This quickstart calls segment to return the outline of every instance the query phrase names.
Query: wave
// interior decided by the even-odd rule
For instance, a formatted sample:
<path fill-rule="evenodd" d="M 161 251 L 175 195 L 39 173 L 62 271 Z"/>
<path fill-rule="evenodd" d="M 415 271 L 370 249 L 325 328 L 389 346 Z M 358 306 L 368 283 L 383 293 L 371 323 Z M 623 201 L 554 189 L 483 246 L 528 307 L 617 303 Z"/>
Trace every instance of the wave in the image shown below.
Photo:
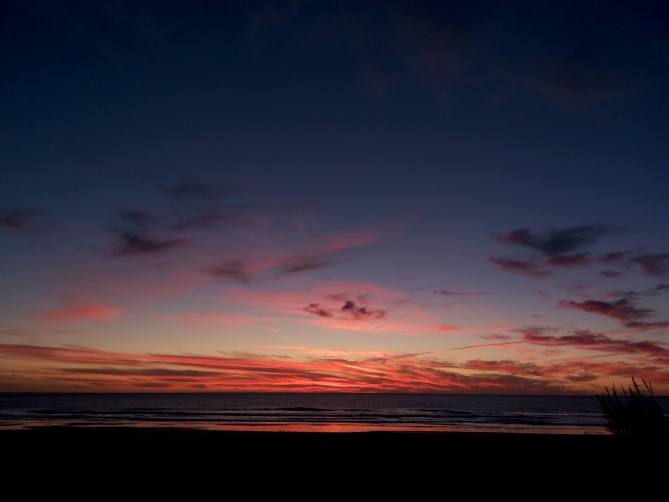
<path fill-rule="evenodd" d="M 390 395 L 258 395 L 254 394 L 176 395 L 145 394 L 141 395 L 118 394 L 78 395 L 0 395 L 0 428 L 9 425 L 62 423 L 73 424 L 198 424 L 203 427 L 214 426 L 304 424 L 345 424 L 400 427 L 405 426 L 438 427 L 448 426 L 485 427 L 505 426 L 515 430 L 527 427 L 558 428 L 562 427 L 603 428 L 605 420 L 600 411 L 596 399 L 591 397 L 505 396 Z"/>

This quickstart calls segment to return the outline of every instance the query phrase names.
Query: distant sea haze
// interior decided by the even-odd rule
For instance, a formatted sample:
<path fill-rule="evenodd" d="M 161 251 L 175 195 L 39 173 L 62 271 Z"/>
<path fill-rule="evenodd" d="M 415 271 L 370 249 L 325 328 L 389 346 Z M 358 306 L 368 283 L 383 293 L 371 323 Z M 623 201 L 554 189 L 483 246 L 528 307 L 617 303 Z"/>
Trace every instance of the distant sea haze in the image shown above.
<path fill-rule="evenodd" d="M 228 430 L 316 431 L 431 430 L 557 433 L 606 433 L 605 421 L 594 396 L 504 396 L 393 394 L 0 394 L 0 428 L 21 428 L 51 425 L 88 426 L 189 427 Z M 659 398 L 664 410 L 669 409 L 669 398 Z"/>

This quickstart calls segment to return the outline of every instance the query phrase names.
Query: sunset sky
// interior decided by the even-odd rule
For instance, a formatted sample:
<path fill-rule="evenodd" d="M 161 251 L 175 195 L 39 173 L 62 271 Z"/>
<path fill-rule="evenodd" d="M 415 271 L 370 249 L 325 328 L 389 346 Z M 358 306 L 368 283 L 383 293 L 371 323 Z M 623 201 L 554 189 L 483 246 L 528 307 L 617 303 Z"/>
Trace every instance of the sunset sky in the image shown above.
<path fill-rule="evenodd" d="M 0 60 L 0 175 L 0 391 L 303 391 L 513 393 L 591 393 L 634 376 L 649 378 L 661 394 L 669 391 L 669 4 L 660 1 L 610 2 L 565 1 L 371 2 L 40 1 L 2 1 Z"/>

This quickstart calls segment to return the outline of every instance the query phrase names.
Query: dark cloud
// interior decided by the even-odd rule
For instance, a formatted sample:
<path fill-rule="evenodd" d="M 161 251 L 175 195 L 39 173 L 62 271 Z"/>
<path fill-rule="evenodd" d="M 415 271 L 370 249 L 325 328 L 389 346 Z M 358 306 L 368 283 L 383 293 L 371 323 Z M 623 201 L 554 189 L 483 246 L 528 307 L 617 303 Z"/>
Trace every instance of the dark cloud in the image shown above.
<path fill-rule="evenodd" d="M 245 262 L 241 260 L 230 260 L 203 270 L 217 280 L 231 280 L 246 284 L 252 280 L 253 274 L 249 271 Z"/>
<path fill-rule="evenodd" d="M 654 253 L 634 254 L 630 252 L 619 252 L 602 253 L 596 260 L 603 264 L 620 267 L 628 269 L 638 269 L 642 272 L 647 275 L 659 277 L 665 277 L 669 276 L 669 253 Z"/>
<path fill-rule="evenodd" d="M 626 339 L 620 340 L 613 339 L 603 334 L 595 333 L 589 330 L 578 330 L 569 335 L 558 336 L 545 334 L 545 330 L 539 328 L 527 330 L 524 334 L 524 340 L 533 344 L 548 346 L 566 346 L 584 349 L 623 354 L 642 354 L 650 356 L 661 356 L 666 357 L 669 353 L 669 349 L 659 344 L 647 341 L 631 341 Z"/>
<path fill-rule="evenodd" d="M 630 252 L 615 251 L 617 252 L 611 252 L 605 253 L 599 256 L 598 259 L 599 262 L 605 264 L 617 264 L 625 261 L 625 259 L 629 256 Z"/>
<path fill-rule="evenodd" d="M 448 296 L 476 296 L 485 295 L 489 293 L 483 292 L 474 291 L 452 290 L 443 289 L 441 290 L 437 290 L 433 292 L 437 295 L 450 297 Z"/>
<path fill-rule="evenodd" d="M 37 210 L 11 209 L 0 211 L 0 230 L 5 230 L 28 233 L 40 233 L 41 231 L 37 226 L 35 220 L 43 213 Z"/>
<path fill-rule="evenodd" d="M 316 315 L 320 317 L 327 317 L 325 318 L 333 317 L 333 313 L 330 310 L 320 307 L 320 305 L 316 303 L 313 303 L 302 309 L 306 312 Z"/>
<path fill-rule="evenodd" d="M 165 253 L 184 244 L 186 240 L 172 235 L 163 235 L 163 219 L 145 211 L 134 209 L 120 210 L 117 224 L 111 227 L 110 232 L 114 235 L 116 242 L 113 249 L 113 254 L 117 256 L 157 256 Z"/>
<path fill-rule="evenodd" d="M 656 296 L 660 294 L 663 294 L 669 292 L 669 284 L 658 284 L 657 286 L 650 290 L 645 292 L 646 295 Z"/>
<path fill-rule="evenodd" d="M 612 292 L 608 295 L 615 297 L 622 297 L 626 298 L 631 299 L 642 297 L 654 297 L 662 295 L 669 292 L 669 284 L 659 284 L 654 287 L 650 289 L 640 291 L 632 290 L 621 291 L 617 290 Z"/>
<path fill-rule="evenodd" d="M 530 3 L 520 8 L 509 8 L 508 2 L 405 2 L 389 0 L 382 2 L 320 2 L 318 9 L 310 2 L 283 2 L 279 8 L 272 1 L 249 5 L 249 29 L 255 42 L 267 43 L 280 33 L 298 50 L 307 45 L 343 46 L 346 54 L 357 63 L 360 79 L 366 90 L 381 95 L 412 85 L 428 91 L 439 103 L 448 104 L 478 90 L 486 101 L 497 103 L 519 93 L 541 96 L 557 107 L 574 109 L 619 99 L 658 85 L 666 79 L 666 62 L 663 49 L 667 43 L 666 29 L 662 21 L 668 15 L 664 2 L 644 2 L 631 8 L 627 2 L 618 2 L 603 9 L 595 2 L 564 2 L 554 9 L 539 3 Z"/>
<path fill-rule="evenodd" d="M 277 267 L 277 275 L 287 275 L 294 274 L 316 270 L 333 266 L 340 262 L 335 260 L 317 259 L 309 257 L 296 256 L 287 260 Z"/>
<path fill-rule="evenodd" d="M 631 329 L 646 330 L 664 330 L 669 328 L 669 321 L 649 321 L 645 322 L 637 321 L 630 321 L 625 324 L 626 327 Z"/>
<path fill-rule="evenodd" d="M 538 251 L 547 256 L 554 257 L 571 253 L 593 244 L 601 237 L 611 232 L 611 227 L 602 225 L 586 225 L 548 231 L 540 234 L 526 228 L 518 228 L 506 234 L 494 235 L 500 243 L 515 245 Z"/>
<path fill-rule="evenodd" d="M 520 36 L 526 45 L 525 49 L 520 48 L 508 62 L 515 74 L 513 78 L 524 81 L 528 89 L 538 93 L 560 107 L 575 108 L 590 106 L 622 98 L 657 85 L 666 75 L 666 61 L 661 54 L 667 42 L 666 30 L 661 20 L 666 18 L 667 12 L 665 2 L 642 2 L 631 8 L 627 2 L 610 2 L 604 10 L 597 2 L 565 2 L 557 9 L 543 9 L 536 3 L 534 23 L 522 25 L 525 34 Z M 513 23 L 508 26 L 522 27 Z"/>
<path fill-rule="evenodd" d="M 453 100 L 454 87 L 471 61 L 477 47 L 468 29 L 472 18 L 462 15 L 454 9 L 431 8 L 418 3 L 402 4 L 400 8 L 389 8 L 389 13 L 392 17 L 389 36 L 396 46 L 388 48 L 396 50 L 398 71 L 403 71 L 427 86 L 441 103 L 447 105 Z M 368 67 L 374 63 L 368 60 Z"/>
<path fill-rule="evenodd" d="M 655 311 L 651 309 L 643 308 L 636 306 L 629 298 L 622 298 L 615 301 L 587 300 L 582 302 L 572 301 L 562 301 L 557 304 L 562 308 L 567 308 L 581 310 L 585 312 L 598 314 L 618 320 L 626 327 L 632 329 L 664 329 L 669 327 L 669 321 L 646 321 L 644 320 L 655 315 Z"/>
<path fill-rule="evenodd" d="M 229 199 L 238 193 L 237 189 L 223 187 L 213 184 L 209 184 L 196 181 L 188 181 L 161 188 L 161 193 L 165 195 L 169 204 L 169 210 L 165 216 L 165 227 L 177 231 L 196 230 L 225 227 L 243 222 L 251 209 L 250 207 L 230 204 Z"/>
<path fill-rule="evenodd" d="M 127 225 L 139 229 L 147 229 L 162 224 L 162 220 L 156 216 L 146 211 L 135 209 L 126 209 L 119 212 L 119 219 Z"/>
<path fill-rule="evenodd" d="M 354 301 L 350 300 L 346 300 L 340 310 L 344 314 L 351 316 L 355 319 L 362 320 L 373 318 L 377 319 L 385 317 L 387 312 L 381 309 L 370 310 L 365 307 L 357 305 Z"/>
<path fill-rule="evenodd" d="M 533 77 L 529 83 L 530 87 L 557 104 L 570 107 L 596 104 L 600 102 L 622 97 L 633 90 L 636 84 L 631 76 L 613 70 L 604 59 L 610 60 L 610 53 L 600 50 L 601 46 L 590 45 L 585 48 L 581 47 L 572 53 L 565 54 L 557 60 L 547 63 L 541 71 Z"/>
<path fill-rule="evenodd" d="M 358 68 L 358 76 L 365 90 L 377 94 L 384 94 L 397 88 L 401 83 L 412 82 L 419 85 L 443 104 L 451 103 L 455 86 L 472 60 L 477 46 L 468 28 L 491 10 L 478 5 L 472 8 L 469 4 L 453 8 L 443 3 L 406 2 L 388 1 L 389 2 L 356 3 L 338 2 L 321 4 L 318 9 L 308 8 L 304 3 L 282 8 L 252 8 L 251 15 L 253 38 L 262 40 L 262 35 L 282 29 L 290 31 L 292 40 L 301 45 L 322 44 L 344 46 Z"/>
<path fill-rule="evenodd" d="M 546 266 L 569 267 L 582 267 L 590 264 L 590 253 L 586 252 L 581 253 L 557 255 L 549 257 L 546 261 Z"/>
<path fill-rule="evenodd" d="M 164 217 L 164 226 L 170 230 L 179 231 L 215 229 L 227 228 L 236 225 L 251 225 L 260 218 L 270 216 L 289 216 L 302 215 L 315 210 L 319 205 L 318 201 L 310 200 L 287 204 L 235 203 L 232 199 L 242 191 L 237 188 L 226 187 L 194 181 L 187 181 L 179 184 L 161 188 L 160 192 L 167 197 L 168 207 Z"/>
<path fill-rule="evenodd" d="M 505 271 L 524 275 L 535 278 L 541 278 L 549 276 L 553 273 L 552 272 L 542 267 L 542 265 L 533 260 L 524 260 L 498 257 L 490 254 L 489 260 L 500 268 Z"/>
<path fill-rule="evenodd" d="M 613 226 L 598 224 L 594 224 L 558 229 L 551 229 L 540 233 L 527 228 L 518 228 L 504 234 L 493 234 L 494 238 L 501 243 L 527 249 L 536 252 L 526 258 L 503 258 L 491 256 L 491 260 L 503 270 L 526 275 L 532 277 L 546 277 L 559 268 L 587 267 L 596 262 L 615 266 L 624 261 L 628 253 L 620 252 L 613 252 L 595 256 L 584 249 L 594 244 L 603 237 L 615 231 Z M 617 277 L 619 273 L 607 271 L 601 276 L 610 278 Z"/>
<path fill-rule="evenodd" d="M 599 275 L 606 278 L 613 279 L 623 276 L 623 273 L 621 272 L 610 270 L 600 271 Z"/>
<path fill-rule="evenodd" d="M 623 299 L 625 298 L 610 302 L 597 300 L 588 300 L 581 302 L 571 300 L 558 302 L 561 308 L 576 309 L 591 313 L 595 313 L 616 319 L 624 322 L 633 321 L 648 317 L 654 313 L 651 309 L 640 308 L 631 303 L 628 299 Z"/>
<path fill-rule="evenodd" d="M 162 192 L 171 197 L 180 201 L 205 201 L 207 202 L 216 201 L 238 193 L 238 189 L 220 187 L 213 184 L 207 184 L 196 181 L 183 181 L 185 182 L 161 188 Z"/>
<path fill-rule="evenodd" d="M 386 316 L 387 311 L 382 309 L 370 309 L 364 306 L 359 305 L 355 301 L 346 299 L 343 303 L 338 312 L 341 318 L 358 320 L 381 319 Z M 321 317 L 330 318 L 335 317 L 338 311 L 323 307 L 317 303 L 313 303 L 302 309 L 306 312 Z M 333 300 L 341 301 L 340 295 L 331 295 Z"/>
<path fill-rule="evenodd" d="M 633 257 L 629 259 L 630 263 L 638 265 L 645 274 L 655 276 L 664 277 L 669 275 L 669 253 L 659 253 L 657 254 L 645 254 Z"/>
<path fill-rule="evenodd" d="M 161 224 L 161 220 L 155 216 L 145 211 L 132 209 L 119 212 L 119 223 L 111 228 L 111 232 L 117 241 L 113 250 L 113 255 L 122 256 L 159 255 L 183 244 L 182 239 L 171 237 L 156 237 L 154 229 Z"/>
<path fill-rule="evenodd" d="M 185 240 L 179 239 L 162 239 L 154 238 L 136 231 L 126 230 L 119 230 L 116 235 L 118 242 L 114 249 L 113 254 L 120 256 L 160 255 L 183 244 Z"/>
<path fill-rule="evenodd" d="M 179 231 L 226 227 L 243 222 L 247 215 L 240 209 L 229 209 L 225 210 L 207 209 L 199 209 L 201 210 L 191 211 L 187 214 L 183 214 L 172 217 L 169 223 L 169 228 Z"/>
<path fill-rule="evenodd" d="M 179 244 L 178 239 L 167 238 L 163 239 L 152 236 L 152 229 L 160 224 L 160 220 L 155 216 L 145 211 L 137 209 L 126 209 L 120 211 L 118 215 L 118 222 L 109 229 L 116 242 L 112 251 L 114 255 L 119 256 L 157 255 L 167 251 Z"/>

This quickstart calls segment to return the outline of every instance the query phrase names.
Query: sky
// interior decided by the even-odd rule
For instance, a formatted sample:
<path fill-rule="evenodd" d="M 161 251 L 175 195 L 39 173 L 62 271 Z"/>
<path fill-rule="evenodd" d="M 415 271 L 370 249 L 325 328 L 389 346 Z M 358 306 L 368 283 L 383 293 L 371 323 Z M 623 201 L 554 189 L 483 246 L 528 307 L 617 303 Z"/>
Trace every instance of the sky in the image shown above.
<path fill-rule="evenodd" d="M 336 2 L 326 1 L 2 1 L 0 20 L 0 314 L 0 391 L 137 392 L 434 392 L 527 394 L 592 393 L 634 377 L 650 379 L 658 392 L 669 393 L 669 6 L 663 1 Z"/>

